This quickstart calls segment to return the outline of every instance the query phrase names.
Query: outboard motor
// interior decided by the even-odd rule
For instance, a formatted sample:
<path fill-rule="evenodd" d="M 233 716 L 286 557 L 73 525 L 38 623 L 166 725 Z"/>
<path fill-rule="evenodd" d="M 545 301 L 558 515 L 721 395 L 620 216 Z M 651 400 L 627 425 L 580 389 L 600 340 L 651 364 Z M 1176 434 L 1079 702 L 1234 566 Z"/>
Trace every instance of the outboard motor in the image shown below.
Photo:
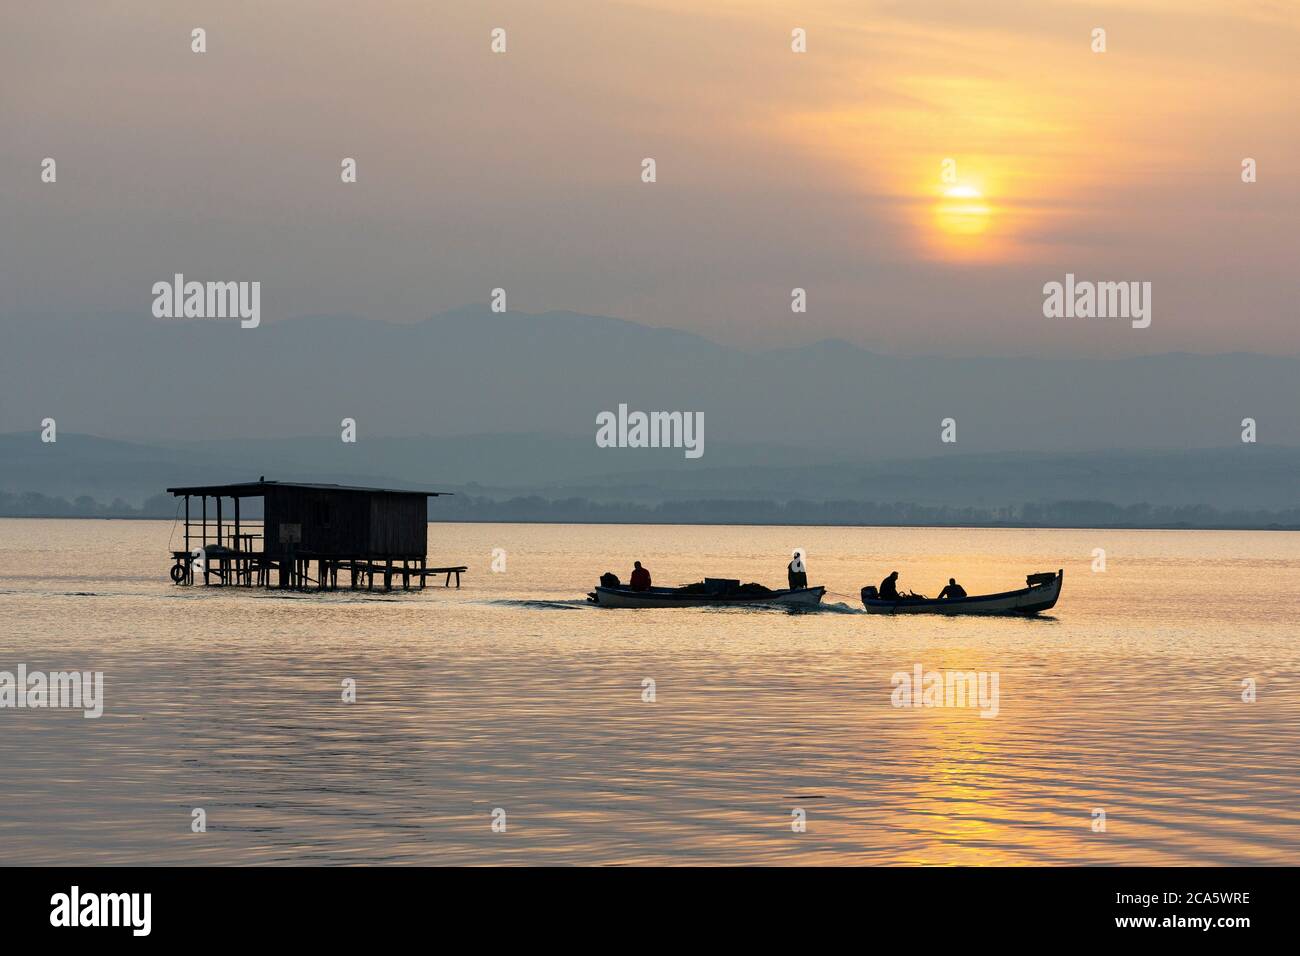
<path fill-rule="evenodd" d="M 617 576 L 611 572 L 606 571 L 599 579 L 600 586 L 606 588 L 615 588 L 619 587 L 621 582 Z"/>
<path fill-rule="evenodd" d="M 867 600 L 874 600 L 878 599 L 878 591 L 877 587 L 868 585 L 863 587 L 861 590 L 861 598 L 864 602 Z"/>

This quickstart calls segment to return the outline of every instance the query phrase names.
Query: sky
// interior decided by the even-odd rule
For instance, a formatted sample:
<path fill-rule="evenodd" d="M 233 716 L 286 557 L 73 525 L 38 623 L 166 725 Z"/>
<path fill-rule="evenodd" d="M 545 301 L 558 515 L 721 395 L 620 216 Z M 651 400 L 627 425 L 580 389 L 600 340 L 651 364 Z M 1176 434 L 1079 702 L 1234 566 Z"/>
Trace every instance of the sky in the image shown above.
<path fill-rule="evenodd" d="M 746 349 L 838 338 L 893 354 L 1119 356 L 1176 351 L 1296 354 L 1300 127 L 1300 5 L 1282 0 L 883 2 L 419 2 L 47 0 L 10 6 L 0 48 L 0 314 L 150 312 L 152 283 L 171 278 L 262 282 L 263 322 L 319 313 L 409 322 L 506 292 L 512 311 L 572 310 L 693 331 Z M 1070 273 L 1082 280 L 1151 282 L 1152 323 L 1043 317 L 1043 286 Z M 357 159 L 357 183 L 340 182 L 342 158 Z M 207 30 L 207 53 L 191 52 L 192 28 Z M 57 183 L 40 181 L 43 158 L 57 160 Z M 791 312 L 791 289 L 806 289 L 807 312 Z M 1256 160 L 1257 182 L 1241 182 L 1242 159 Z M 491 52 L 492 29 L 506 30 L 506 53 Z M 792 30 L 806 30 L 806 53 L 792 51 Z M 656 160 L 656 182 L 641 181 L 644 158 Z M 1093 52 L 1095 28 L 1105 29 L 1106 52 Z"/>

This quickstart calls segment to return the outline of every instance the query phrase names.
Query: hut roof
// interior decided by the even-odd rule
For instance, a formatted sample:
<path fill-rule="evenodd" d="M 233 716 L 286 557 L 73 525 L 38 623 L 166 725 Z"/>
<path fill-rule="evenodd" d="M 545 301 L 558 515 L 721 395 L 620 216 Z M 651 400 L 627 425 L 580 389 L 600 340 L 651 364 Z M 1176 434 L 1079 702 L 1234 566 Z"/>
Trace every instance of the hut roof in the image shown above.
<path fill-rule="evenodd" d="M 440 496 L 453 494 L 448 492 L 443 492 L 356 486 L 323 483 L 262 481 L 166 488 L 166 491 L 176 496 L 187 495 L 208 495 L 230 497 L 262 497 L 269 487 L 297 489 L 305 489 L 347 493 L 398 494 L 409 495 Z"/>

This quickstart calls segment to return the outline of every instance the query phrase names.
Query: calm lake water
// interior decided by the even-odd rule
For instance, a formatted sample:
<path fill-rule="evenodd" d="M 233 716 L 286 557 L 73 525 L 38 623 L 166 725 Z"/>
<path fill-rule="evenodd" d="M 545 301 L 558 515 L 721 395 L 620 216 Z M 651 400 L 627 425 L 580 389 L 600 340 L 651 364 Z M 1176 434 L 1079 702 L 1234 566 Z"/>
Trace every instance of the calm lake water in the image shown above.
<path fill-rule="evenodd" d="M 0 862 L 14 864 L 238 863 L 999 864 L 1295 864 L 1300 848 L 1300 533 L 732 527 L 431 525 L 430 561 L 470 565 L 463 588 L 420 593 L 312 595 L 175 587 L 167 580 L 170 522 L 0 519 L 0 528 L 0 671 L 92 669 L 105 673 L 105 711 L 96 721 L 69 710 L 0 709 Z M 752 609 L 629 611 L 583 607 L 583 597 L 605 569 L 626 577 L 637 557 L 666 585 L 718 574 L 779 585 L 792 548 L 806 549 L 810 583 L 827 585 L 829 610 L 804 614 Z M 973 593 L 1020 587 L 1026 573 L 1065 568 L 1063 598 L 1047 620 L 866 616 L 857 589 L 899 569 L 903 586 L 934 595 L 952 573 Z M 1000 708 L 991 720 L 974 708 L 894 708 L 892 676 L 916 667 L 997 673 Z M 193 809 L 206 811 L 207 832 L 190 832 Z M 505 549 L 505 572 L 490 571 L 493 548 Z M 1106 549 L 1105 573 L 1092 571 L 1094 548 Z M 356 680 L 357 702 L 341 701 L 346 678 Z M 1243 703 L 1243 680 L 1254 680 L 1257 700 Z M 495 809 L 505 811 L 505 833 L 492 830 Z M 793 832 L 794 811 L 806 814 L 806 832 Z"/>

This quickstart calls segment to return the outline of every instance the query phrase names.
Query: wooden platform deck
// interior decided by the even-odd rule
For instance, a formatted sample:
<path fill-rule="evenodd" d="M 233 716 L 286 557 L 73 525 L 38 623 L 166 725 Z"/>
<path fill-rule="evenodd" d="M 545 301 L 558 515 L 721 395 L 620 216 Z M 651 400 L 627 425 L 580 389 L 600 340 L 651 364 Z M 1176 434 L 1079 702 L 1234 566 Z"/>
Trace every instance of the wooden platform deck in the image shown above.
<path fill-rule="evenodd" d="M 450 587 L 451 577 L 455 574 L 457 590 L 461 587 L 461 575 L 468 571 L 468 566 L 429 567 L 423 560 L 401 559 L 378 560 L 366 558 L 319 558 L 307 555 L 296 556 L 291 560 L 268 557 L 264 553 L 224 548 L 219 552 L 209 552 L 202 572 L 204 585 L 213 586 L 272 587 L 300 590 L 337 590 L 339 571 L 346 572 L 349 577 L 347 588 L 375 590 L 377 582 L 383 591 L 391 591 L 397 578 L 401 579 L 402 590 L 426 588 L 429 576 L 445 575 L 444 587 Z M 173 565 L 171 576 L 174 584 L 195 584 L 195 561 L 187 551 L 172 551 Z M 316 574 L 312 577 L 313 563 Z"/>

